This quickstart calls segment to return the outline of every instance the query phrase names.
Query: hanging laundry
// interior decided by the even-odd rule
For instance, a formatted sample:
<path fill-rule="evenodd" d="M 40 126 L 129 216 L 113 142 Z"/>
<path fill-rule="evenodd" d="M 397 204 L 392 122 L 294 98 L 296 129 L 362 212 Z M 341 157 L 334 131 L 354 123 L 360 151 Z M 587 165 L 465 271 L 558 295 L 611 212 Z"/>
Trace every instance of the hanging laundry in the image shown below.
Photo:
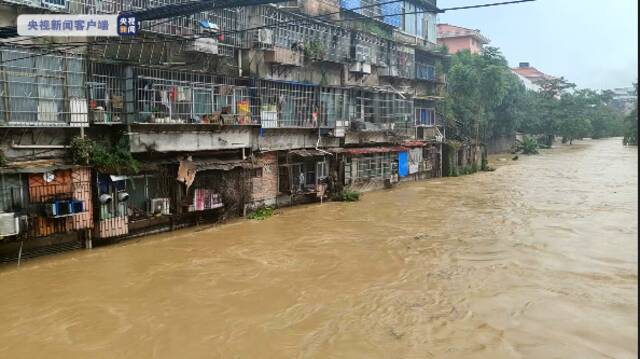
<path fill-rule="evenodd" d="M 169 95 L 168 92 L 163 90 L 164 91 L 160 91 L 161 104 L 165 106 L 168 110 L 169 109 L 171 108 L 171 104 L 169 99 Z"/>

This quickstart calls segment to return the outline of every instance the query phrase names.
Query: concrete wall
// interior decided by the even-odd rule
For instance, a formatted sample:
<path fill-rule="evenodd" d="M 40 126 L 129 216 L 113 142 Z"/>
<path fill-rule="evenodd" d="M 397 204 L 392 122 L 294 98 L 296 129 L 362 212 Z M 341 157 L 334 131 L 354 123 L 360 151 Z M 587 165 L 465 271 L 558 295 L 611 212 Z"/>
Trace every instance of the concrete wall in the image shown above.
<path fill-rule="evenodd" d="M 318 129 L 264 129 L 255 141 L 256 145 L 255 149 L 263 151 L 271 151 L 308 148 L 314 148 L 318 142 Z M 319 147 L 338 147 L 340 144 L 339 138 L 322 136 L 320 138 Z"/>
<path fill-rule="evenodd" d="M 389 143 L 394 141 L 395 137 L 389 136 L 383 132 L 359 132 L 349 131 L 346 132 L 344 141 L 345 145 L 373 145 L 381 143 Z"/>
<path fill-rule="evenodd" d="M 515 134 L 498 136 L 490 139 L 486 141 L 486 145 L 487 153 L 492 154 L 499 153 L 503 153 L 510 152 L 515 142 L 516 139 Z"/>
<path fill-rule="evenodd" d="M 238 126 L 233 128 L 225 129 L 213 132 L 211 131 L 190 131 L 182 129 L 176 130 L 143 131 L 139 130 L 129 134 L 130 146 L 131 153 L 139 153 L 151 150 L 162 152 L 188 152 L 245 148 L 252 148 L 253 142 L 252 128 L 246 128 Z"/>
<path fill-rule="evenodd" d="M 76 128 L 0 128 L 0 133 L 4 139 L 0 143 L 0 149 L 8 161 L 18 161 L 57 158 L 66 156 L 68 151 L 62 148 L 58 149 L 54 148 L 39 148 L 36 146 L 64 146 L 68 145 L 73 137 L 80 135 L 80 130 Z M 19 146 L 23 148 L 15 148 Z M 13 144 L 17 145 L 14 148 Z M 30 148 L 26 147 L 34 146 Z"/>
<path fill-rule="evenodd" d="M 448 38 L 438 39 L 438 43 L 441 44 L 446 45 L 449 50 L 449 54 L 453 54 L 463 50 L 468 50 L 472 53 L 479 53 L 482 49 L 482 44 L 481 44 L 471 37 L 462 37 Z"/>

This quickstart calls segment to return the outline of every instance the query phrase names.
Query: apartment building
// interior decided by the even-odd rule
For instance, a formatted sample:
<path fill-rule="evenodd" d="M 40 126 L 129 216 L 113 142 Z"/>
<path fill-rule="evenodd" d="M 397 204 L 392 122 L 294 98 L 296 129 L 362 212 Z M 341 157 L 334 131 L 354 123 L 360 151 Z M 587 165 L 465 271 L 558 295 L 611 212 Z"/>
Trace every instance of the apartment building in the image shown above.
<path fill-rule="evenodd" d="M 261 206 L 281 206 L 314 201 L 344 188 L 369 189 L 400 181 L 442 176 L 442 143 L 446 133 L 441 109 L 445 79 L 436 42 L 436 0 L 388 1 L 366 0 L 304 0 L 273 3 L 243 2 L 243 6 L 229 7 L 222 3 L 190 15 L 161 17 L 173 0 L 0 0 L 0 197 L 0 242 L 85 239 L 87 243 L 152 231 L 174 229 L 210 220 L 240 216 Z M 20 13 L 104 14 L 135 13 L 144 10 L 157 13 L 153 20 L 143 21 L 139 34 L 133 37 L 68 40 L 18 37 L 12 30 Z M 100 158 L 83 158 L 82 153 L 88 147 L 102 149 Z"/>

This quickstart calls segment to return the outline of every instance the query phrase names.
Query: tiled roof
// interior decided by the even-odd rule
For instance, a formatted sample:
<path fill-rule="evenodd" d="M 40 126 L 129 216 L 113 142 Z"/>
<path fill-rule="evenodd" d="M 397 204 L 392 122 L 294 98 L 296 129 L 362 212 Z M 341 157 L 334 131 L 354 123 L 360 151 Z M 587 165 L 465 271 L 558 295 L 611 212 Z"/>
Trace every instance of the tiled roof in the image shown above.
<path fill-rule="evenodd" d="M 534 67 L 518 67 L 516 68 L 512 68 L 513 71 L 526 78 L 532 81 L 533 82 L 547 79 L 551 79 L 554 77 L 549 75 L 548 75 L 540 71 Z"/>
<path fill-rule="evenodd" d="M 462 27 L 446 24 L 438 24 L 437 26 L 439 39 L 451 38 L 462 37 L 473 37 L 478 41 L 484 44 L 488 44 L 491 40 L 481 34 L 479 30 L 470 29 Z"/>

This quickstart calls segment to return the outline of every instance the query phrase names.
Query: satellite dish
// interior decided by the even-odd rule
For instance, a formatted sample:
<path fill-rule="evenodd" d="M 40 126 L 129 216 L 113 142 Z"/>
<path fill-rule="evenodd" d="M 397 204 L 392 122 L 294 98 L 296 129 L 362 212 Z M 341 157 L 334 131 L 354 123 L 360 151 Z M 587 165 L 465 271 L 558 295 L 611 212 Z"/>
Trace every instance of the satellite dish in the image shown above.
<path fill-rule="evenodd" d="M 55 176 L 53 172 L 46 172 L 43 174 L 43 178 L 46 183 L 51 183 L 55 178 Z"/>

